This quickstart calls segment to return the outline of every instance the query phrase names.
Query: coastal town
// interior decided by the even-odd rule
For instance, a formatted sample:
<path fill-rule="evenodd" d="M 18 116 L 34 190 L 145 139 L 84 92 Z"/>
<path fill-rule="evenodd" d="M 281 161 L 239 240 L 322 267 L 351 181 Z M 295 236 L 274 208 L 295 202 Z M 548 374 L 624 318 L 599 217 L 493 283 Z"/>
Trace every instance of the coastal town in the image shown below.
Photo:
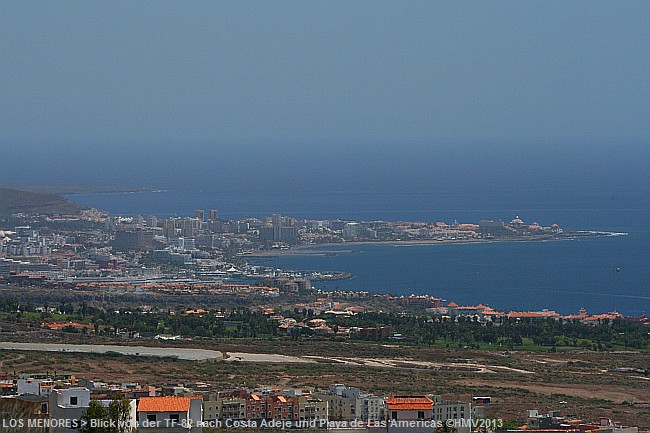
<path fill-rule="evenodd" d="M 312 254 L 318 246 L 334 244 L 337 248 L 356 243 L 440 243 L 559 240 L 585 236 L 607 236 L 613 233 L 580 231 L 525 222 L 518 217 L 510 221 L 480 221 L 476 224 L 292 219 L 277 214 L 262 218 L 221 219 L 217 210 L 197 211 L 194 217 L 113 216 L 95 209 L 77 209 L 75 213 L 14 212 L 0 218 L 0 362 L 2 366 L 0 412 L 7 431 L 87 432 L 91 422 L 122 422 L 123 431 L 187 432 L 279 428 L 365 432 L 502 431 L 636 433 L 650 424 L 644 392 L 649 371 L 645 362 L 650 345 L 649 318 L 627 316 L 615 311 L 558 313 L 552 309 L 521 311 L 483 304 L 463 305 L 434 295 L 379 294 L 366 291 L 319 290 L 313 282 L 351 278 L 349 273 L 334 269 L 282 269 L 258 264 L 254 258 L 278 254 Z M 602 394 L 612 406 L 585 400 L 590 384 L 556 385 L 555 391 L 522 403 L 520 389 L 543 390 L 530 379 L 544 383 L 549 380 L 560 382 L 576 370 L 596 383 L 614 383 L 616 391 Z M 551 362 L 563 367 L 557 377 L 544 367 Z M 357 380 L 373 370 L 375 379 Z"/>
<path fill-rule="evenodd" d="M 40 280 L 44 283 L 138 291 L 182 285 L 189 288 L 200 287 L 217 290 L 224 287 L 229 290 L 228 282 L 243 283 L 258 282 L 265 278 L 302 278 L 314 281 L 329 281 L 352 278 L 353 274 L 339 270 L 323 270 L 279 269 L 254 260 L 258 257 L 282 254 L 315 254 L 317 246 L 330 245 L 341 246 L 368 243 L 378 244 L 492 242 L 497 241 L 536 241 L 570 239 L 578 237 L 612 235 L 616 233 L 571 230 L 563 229 L 557 223 L 544 227 L 537 222 L 526 223 L 518 217 L 509 222 L 486 220 L 473 223 L 363 221 L 298 219 L 275 214 L 262 218 L 245 217 L 233 220 L 221 219 L 217 210 L 197 210 L 194 217 L 159 218 L 155 216 L 113 216 L 95 209 L 80 208 L 73 214 L 32 213 L 18 212 L 8 215 L 0 227 L 0 277 L 9 278 L 12 282 Z"/>
<path fill-rule="evenodd" d="M 536 222 L 529 225 L 517 216 L 510 222 L 483 220 L 476 224 L 462 223 L 388 222 L 384 221 L 300 220 L 275 214 L 265 218 L 220 219 L 218 210 L 197 210 L 194 217 L 158 218 L 154 216 L 113 216 L 99 210 L 82 208 L 71 214 L 33 213 L 17 212 L 6 217 L 0 229 L 0 280 L 8 286 L 20 286 L 23 298 L 36 288 L 36 297 L 68 292 L 92 298 L 95 303 L 98 296 L 141 296 L 143 305 L 148 304 L 146 295 L 195 296 L 195 309 L 210 308 L 217 297 L 248 300 L 251 307 L 274 310 L 295 309 L 346 314 L 377 310 L 375 306 L 386 302 L 400 310 L 450 317 L 467 316 L 487 320 L 502 318 L 565 318 L 591 323 L 624 317 L 616 311 L 589 315 L 583 310 L 577 314 L 562 316 L 554 311 L 498 311 L 486 305 L 461 306 L 430 295 L 416 296 L 399 296 L 374 294 L 364 291 L 348 292 L 316 290 L 312 282 L 351 278 L 352 274 L 338 270 L 314 270 L 282 269 L 258 264 L 253 257 L 274 254 L 311 254 L 318 245 L 344 245 L 352 243 L 423 243 L 557 240 L 582 236 L 614 235 L 614 233 L 567 230 L 556 224 L 543 226 Z"/>

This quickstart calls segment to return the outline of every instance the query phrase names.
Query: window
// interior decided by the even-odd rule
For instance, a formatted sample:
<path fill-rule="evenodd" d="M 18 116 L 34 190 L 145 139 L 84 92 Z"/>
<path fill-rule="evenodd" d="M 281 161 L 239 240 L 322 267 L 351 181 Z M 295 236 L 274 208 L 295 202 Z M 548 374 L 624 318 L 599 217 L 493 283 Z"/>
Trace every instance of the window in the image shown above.
<path fill-rule="evenodd" d="M 397 419 L 397 413 L 398 412 L 394 411 L 392 413 L 392 419 Z"/>
<path fill-rule="evenodd" d="M 147 414 L 147 421 L 150 422 L 156 422 L 156 414 Z"/>
<path fill-rule="evenodd" d="M 78 405 L 78 397 L 76 396 L 71 396 L 69 399 L 71 405 L 75 406 Z"/>
<path fill-rule="evenodd" d="M 424 411 L 418 411 L 418 419 L 422 420 L 423 418 L 424 420 Z"/>
<path fill-rule="evenodd" d="M 180 418 L 180 414 L 176 413 L 171 413 L 169 419 L 172 421 L 179 422 Z"/>

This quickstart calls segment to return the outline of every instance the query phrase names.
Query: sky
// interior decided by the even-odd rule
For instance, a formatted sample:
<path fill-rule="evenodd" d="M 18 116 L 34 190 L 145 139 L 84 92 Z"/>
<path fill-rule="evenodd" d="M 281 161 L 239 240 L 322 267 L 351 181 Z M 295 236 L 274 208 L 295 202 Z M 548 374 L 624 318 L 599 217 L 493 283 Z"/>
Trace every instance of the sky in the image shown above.
<path fill-rule="evenodd" d="M 270 181 L 326 188 L 334 181 L 344 181 L 364 188 L 461 182 L 537 185 L 541 183 L 559 187 L 616 185 L 620 188 L 649 181 L 647 166 L 650 157 L 650 3 L 645 1 L 449 2 L 413 1 L 192 1 L 104 1 L 4 1 L 0 3 L 0 147 L 4 160 L 0 182 L 66 182 L 168 187 L 191 175 L 197 187 L 210 188 L 213 183 L 244 183 L 258 189 Z"/>

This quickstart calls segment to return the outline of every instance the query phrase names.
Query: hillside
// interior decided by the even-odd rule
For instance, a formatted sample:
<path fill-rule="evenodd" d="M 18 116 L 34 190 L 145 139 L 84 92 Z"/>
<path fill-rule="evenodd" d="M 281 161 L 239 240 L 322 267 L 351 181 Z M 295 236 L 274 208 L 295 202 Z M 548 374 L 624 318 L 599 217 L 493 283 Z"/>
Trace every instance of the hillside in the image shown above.
<path fill-rule="evenodd" d="M 2 187 L 0 187 L 0 215 L 10 215 L 15 213 L 40 214 L 78 214 L 84 207 L 59 195 L 46 193 L 37 193 Z"/>

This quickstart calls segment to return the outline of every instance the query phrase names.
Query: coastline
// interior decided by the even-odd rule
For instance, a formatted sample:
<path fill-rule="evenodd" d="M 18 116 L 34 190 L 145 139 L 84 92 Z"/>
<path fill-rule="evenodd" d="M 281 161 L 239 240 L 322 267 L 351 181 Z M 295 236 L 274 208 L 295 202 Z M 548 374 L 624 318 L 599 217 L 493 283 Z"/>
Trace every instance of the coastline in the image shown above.
<path fill-rule="evenodd" d="M 417 246 L 461 244 L 465 245 L 470 244 L 503 243 L 531 243 L 555 241 L 566 241 L 582 238 L 628 236 L 628 233 L 595 231 L 576 231 L 574 236 L 527 239 L 523 238 L 511 239 L 454 239 L 436 240 L 432 239 L 418 240 L 382 241 L 355 241 L 336 243 L 331 243 L 299 245 L 289 249 L 259 250 L 252 254 L 241 255 L 240 257 L 247 258 L 259 258 L 281 256 L 291 256 L 310 255 L 317 256 L 332 255 L 356 252 L 352 250 L 345 249 L 346 246 L 387 246 L 400 247 Z M 340 247 L 341 249 L 326 250 L 325 248 Z"/>
<path fill-rule="evenodd" d="M 66 197 L 70 196 L 71 197 L 78 195 L 115 195 L 130 194 L 151 193 L 155 193 L 166 192 L 166 190 L 156 189 L 148 189 L 144 188 L 130 189 L 127 188 L 123 189 L 102 189 L 100 188 L 96 190 L 90 190 L 68 191 L 63 193 Z"/>
<path fill-rule="evenodd" d="M 23 191 L 39 193 L 46 193 L 55 194 L 63 196 L 69 196 L 89 194 L 116 194 L 139 193 L 155 192 L 160 191 L 148 188 L 135 188 L 115 186 L 95 185 L 78 185 L 74 184 L 70 185 L 60 184 L 15 184 L 10 187 Z"/>

